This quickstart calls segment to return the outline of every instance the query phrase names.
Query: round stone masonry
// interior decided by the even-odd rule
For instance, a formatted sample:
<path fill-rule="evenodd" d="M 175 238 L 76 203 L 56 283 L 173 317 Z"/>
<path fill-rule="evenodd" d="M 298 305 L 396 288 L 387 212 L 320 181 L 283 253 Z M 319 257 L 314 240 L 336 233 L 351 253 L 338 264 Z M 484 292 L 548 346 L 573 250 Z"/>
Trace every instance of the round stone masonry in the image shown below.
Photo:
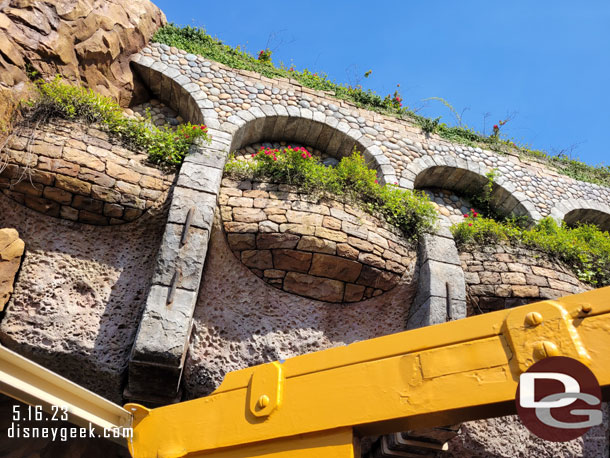
<path fill-rule="evenodd" d="M 75 122 L 57 119 L 42 125 L 36 130 L 24 128 L 11 137 L 3 153 L 6 162 L 4 168 L 0 167 L 0 190 L 11 199 L 43 214 L 94 225 L 109 225 L 126 223 L 135 220 L 162 199 L 174 180 L 174 174 L 164 172 L 146 163 L 147 156 L 127 150 L 115 141 L 106 133 L 94 127 Z"/>
<path fill-rule="evenodd" d="M 236 181 L 226 178 L 222 182 L 219 198 L 221 216 L 229 245 L 236 257 L 255 274 L 274 287 L 302 296 L 329 302 L 355 302 L 379 295 L 394 288 L 403 276 L 412 277 L 416 259 L 415 247 L 401 236 L 399 231 L 376 218 L 348 204 L 326 198 L 318 198 L 298 192 L 297 188 L 289 185 L 257 181 Z"/>
<path fill-rule="evenodd" d="M 546 299 L 555 299 L 568 295 L 580 293 L 592 289 L 589 285 L 582 283 L 568 267 L 558 260 L 541 251 L 503 244 L 489 246 L 461 248 L 460 257 L 467 287 L 467 310 L 469 316 L 522 305 Z"/>

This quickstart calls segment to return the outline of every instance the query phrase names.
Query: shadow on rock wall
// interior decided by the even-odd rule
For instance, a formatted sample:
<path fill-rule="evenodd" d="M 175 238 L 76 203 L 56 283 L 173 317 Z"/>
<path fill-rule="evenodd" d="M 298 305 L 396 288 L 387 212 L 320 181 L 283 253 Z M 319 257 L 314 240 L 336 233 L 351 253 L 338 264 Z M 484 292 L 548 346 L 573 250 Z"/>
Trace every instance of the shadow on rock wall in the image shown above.
<path fill-rule="evenodd" d="M 79 224 L 42 215 L 0 196 L 0 227 L 15 227 L 26 244 L 26 251 L 14 293 L 0 325 L 0 341 L 6 346 L 115 402 L 121 402 L 123 374 L 147 294 L 165 221 L 164 205 L 134 223 L 118 226 L 98 227 Z"/>

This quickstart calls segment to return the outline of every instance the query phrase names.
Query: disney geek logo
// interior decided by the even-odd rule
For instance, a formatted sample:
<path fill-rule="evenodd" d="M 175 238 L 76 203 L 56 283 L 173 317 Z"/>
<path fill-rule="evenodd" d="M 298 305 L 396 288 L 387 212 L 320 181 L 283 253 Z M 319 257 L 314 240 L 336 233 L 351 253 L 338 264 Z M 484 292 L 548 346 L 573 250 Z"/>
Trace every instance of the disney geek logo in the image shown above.
<path fill-rule="evenodd" d="M 546 358 L 532 365 L 525 373 L 521 374 L 516 396 L 517 411 L 522 422 L 533 434 L 548 441 L 563 442 L 575 439 L 586 433 L 589 429 L 602 423 L 601 400 L 601 388 L 596 378 L 589 368 L 575 359 L 559 356 Z"/>

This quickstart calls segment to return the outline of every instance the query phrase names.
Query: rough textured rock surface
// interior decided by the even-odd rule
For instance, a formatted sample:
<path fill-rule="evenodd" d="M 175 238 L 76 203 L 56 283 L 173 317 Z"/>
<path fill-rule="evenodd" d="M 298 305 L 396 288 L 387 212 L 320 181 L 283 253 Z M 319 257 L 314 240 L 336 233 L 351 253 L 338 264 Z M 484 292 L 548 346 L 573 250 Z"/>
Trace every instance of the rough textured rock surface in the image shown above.
<path fill-rule="evenodd" d="M 608 423 L 608 403 L 603 408 L 604 420 L 602 425 L 592 428 L 583 437 L 564 443 L 544 441 L 532 435 L 515 416 L 500 417 L 486 420 L 464 423 L 458 436 L 449 442 L 449 452 L 441 456 L 456 458 L 470 457 L 483 458 L 509 458 L 520 457 L 527 458 L 531 457 L 542 458 L 574 458 L 578 457 L 597 458 L 608 458 L 609 454 L 608 443 L 609 428 Z"/>
<path fill-rule="evenodd" d="M 153 4 L 147 0 L 119 1 L 84 0 L 50 1 L 28 0 L 1 0 L 0 6 L 0 85 L 11 87 L 27 80 L 26 66 L 30 66 L 45 76 L 60 74 L 72 81 L 80 81 L 97 92 L 113 97 L 126 106 L 144 87 L 136 87 L 129 65 L 129 57 L 144 47 L 157 28 L 166 22 L 164 14 Z"/>
<path fill-rule="evenodd" d="M 24 252 L 25 244 L 19 237 L 19 233 L 14 229 L 8 228 L 0 229 L 0 311 L 2 311 L 9 300 L 13 290 L 13 286 L 17 272 L 21 263 L 21 259 Z"/>
<path fill-rule="evenodd" d="M 10 224 L 18 230 L 28 249 L 24 257 L 18 281 L 0 326 L 0 340 L 2 344 L 84 386 L 116 402 L 121 402 L 123 376 L 152 275 L 154 261 L 162 233 L 165 214 L 158 209 L 132 223 L 119 226 L 99 227 L 79 224 L 42 215 L 13 202 L 5 196 L 0 196 L 0 226 Z"/>
<path fill-rule="evenodd" d="M 187 397 L 192 398 L 207 395 L 219 385 L 227 372 L 259 364 L 397 332 L 404 331 L 408 310 L 413 298 L 415 285 L 404 281 L 382 296 L 347 305 L 317 301 L 285 292 L 271 286 L 255 275 L 232 254 L 217 218 L 213 228 L 197 306 L 194 315 L 194 323 L 189 352 L 185 366 L 184 382 Z"/>

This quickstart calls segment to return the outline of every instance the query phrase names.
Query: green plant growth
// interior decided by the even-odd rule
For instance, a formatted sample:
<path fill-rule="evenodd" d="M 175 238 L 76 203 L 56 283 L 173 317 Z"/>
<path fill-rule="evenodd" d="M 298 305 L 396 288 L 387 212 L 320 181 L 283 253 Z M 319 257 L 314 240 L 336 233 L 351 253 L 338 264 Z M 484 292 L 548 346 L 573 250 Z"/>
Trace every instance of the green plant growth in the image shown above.
<path fill-rule="evenodd" d="M 439 125 L 441 117 L 438 117 L 434 119 L 424 118 L 421 119 L 420 126 L 424 132 L 429 134 L 436 133 L 439 127 Z"/>
<path fill-rule="evenodd" d="M 516 152 L 526 158 L 531 158 L 542 162 L 561 173 L 576 179 L 610 187 L 610 167 L 603 165 L 591 166 L 563 155 L 553 155 L 533 149 L 526 145 L 518 145 L 513 141 L 500 136 L 500 126 L 489 136 L 476 131 L 461 123 L 461 117 L 456 116 L 459 126 L 452 126 L 440 121 L 441 117 L 430 119 L 416 114 L 407 107 L 402 107 L 402 98 L 397 92 L 392 96 L 382 97 L 369 89 L 338 84 L 332 81 L 324 73 L 313 73 L 306 69 L 299 71 L 292 66 L 287 68 L 283 65 L 276 67 L 271 61 L 271 53 L 267 57 L 257 58 L 238 48 L 233 48 L 210 36 L 203 29 L 189 26 L 181 27 L 171 23 L 157 30 L 152 41 L 166 44 L 221 63 L 233 68 L 257 72 L 269 78 L 281 77 L 294 79 L 304 86 L 318 90 L 328 91 L 333 97 L 351 102 L 357 106 L 390 115 L 408 118 L 428 133 L 434 133 L 449 141 L 472 146 L 482 146 L 500 153 Z M 443 102 L 457 116 L 455 109 L 442 98 L 431 98 Z M 369 70 L 364 77 L 371 74 Z"/>
<path fill-rule="evenodd" d="M 480 192 L 470 193 L 467 196 L 472 205 L 481 211 L 481 212 L 484 217 L 493 218 L 497 220 L 505 219 L 492 207 L 491 198 L 495 180 L 498 175 L 497 169 L 493 169 L 486 173 L 487 181 Z"/>
<path fill-rule="evenodd" d="M 424 231 L 433 229 L 436 219 L 436 211 L 425 194 L 417 191 L 402 190 L 395 185 L 387 184 L 382 186 L 378 182 L 375 170 L 368 168 L 363 155 L 355 151 L 351 156 L 342 158 L 336 167 L 326 167 L 317 158 L 312 156 L 305 148 L 289 146 L 283 149 L 262 148 L 248 161 L 231 157 L 226 165 L 225 170 L 228 175 L 239 180 L 257 178 L 295 185 L 305 192 L 314 194 L 335 196 L 356 204 L 370 212 L 381 216 L 389 223 L 400 229 L 407 238 L 414 239 Z"/>
<path fill-rule="evenodd" d="M 397 90 L 394 95 L 383 98 L 371 90 L 364 90 L 359 87 L 341 85 L 331 81 L 325 74 L 312 72 L 306 69 L 301 71 L 295 70 L 293 65 L 289 69 L 281 65 L 277 67 L 271 61 L 271 53 L 268 49 L 260 51 L 256 58 L 240 49 L 226 45 L 206 33 L 204 29 L 189 26 L 181 27 L 171 23 L 157 30 L 153 37 L 153 41 L 173 46 L 191 53 L 200 55 L 233 68 L 254 71 L 270 78 L 276 78 L 281 77 L 294 79 L 304 86 L 318 90 L 328 91 L 337 98 L 351 101 L 358 106 L 383 112 L 389 114 L 401 115 L 407 113 L 408 109 L 402 107 L 402 99 Z"/>
<path fill-rule="evenodd" d="M 59 76 L 50 81 L 36 80 L 38 96 L 27 103 L 24 115 L 29 121 L 37 124 L 45 122 L 53 118 L 59 118 L 83 121 L 87 123 L 97 123 L 100 127 L 119 139 L 130 149 L 147 152 L 151 163 L 164 166 L 175 167 L 181 163 L 191 144 L 198 139 L 209 142 L 207 127 L 203 125 L 181 124 L 174 130 L 167 126 L 159 127 L 153 125 L 150 119 L 133 119 L 125 116 L 120 106 L 110 98 L 102 96 L 88 89 L 65 83 Z"/>
<path fill-rule="evenodd" d="M 542 220 L 532 228 L 526 229 L 511 221 L 500 222 L 479 216 L 471 212 L 462 222 L 451 227 L 457 246 L 479 248 L 483 245 L 506 243 L 516 244 L 542 251 L 563 262 L 573 270 L 580 280 L 597 287 L 610 285 L 610 233 L 600 230 L 596 225 L 582 225 L 572 228 L 565 225 L 558 225 L 552 218 L 548 217 Z"/>
<path fill-rule="evenodd" d="M 267 63 L 271 63 L 271 59 L 272 51 L 267 48 L 265 49 L 260 51 L 258 55 L 258 61 Z"/>

